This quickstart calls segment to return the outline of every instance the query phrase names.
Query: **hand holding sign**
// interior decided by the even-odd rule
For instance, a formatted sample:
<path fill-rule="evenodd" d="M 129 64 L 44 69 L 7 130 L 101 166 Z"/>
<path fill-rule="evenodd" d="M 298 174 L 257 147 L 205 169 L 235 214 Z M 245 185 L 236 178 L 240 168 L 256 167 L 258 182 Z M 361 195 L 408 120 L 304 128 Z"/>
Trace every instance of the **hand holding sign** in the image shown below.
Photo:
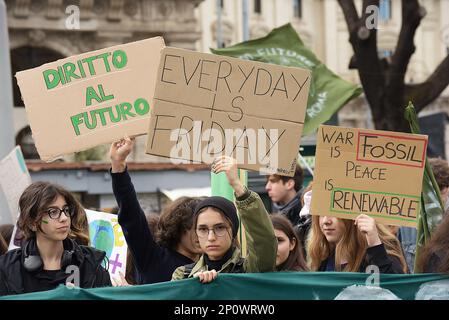
<path fill-rule="evenodd" d="M 237 163 L 235 159 L 231 157 L 225 156 L 220 156 L 215 159 L 212 165 L 212 171 L 216 174 L 221 172 L 225 172 L 227 178 L 229 183 L 234 190 L 237 196 L 240 196 L 244 194 L 245 190 L 244 186 L 239 178 L 238 173 Z"/>
<path fill-rule="evenodd" d="M 363 234 L 365 234 L 369 248 L 370 247 L 376 246 L 382 243 L 379 237 L 377 229 L 375 220 L 372 218 L 364 214 L 361 214 L 356 218 L 354 223 Z"/>

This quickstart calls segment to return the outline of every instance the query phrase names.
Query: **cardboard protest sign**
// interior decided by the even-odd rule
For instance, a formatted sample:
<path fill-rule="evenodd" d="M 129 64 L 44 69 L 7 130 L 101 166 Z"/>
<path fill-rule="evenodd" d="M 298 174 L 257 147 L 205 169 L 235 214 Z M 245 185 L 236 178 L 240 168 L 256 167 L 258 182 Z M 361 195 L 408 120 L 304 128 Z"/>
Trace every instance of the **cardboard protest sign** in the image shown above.
<path fill-rule="evenodd" d="M 335 216 L 340 218 L 353 219 L 363 213 L 375 218 L 377 222 L 392 225 L 416 227 L 417 219 L 421 206 L 421 198 L 422 180 L 426 156 L 426 151 L 428 140 L 427 136 L 394 132 L 347 128 L 321 125 L 318 129 L 315 173 L 313 186 L 311 212 L 315 215 Z"/>
<path fill-rule="evenodd" d="M 33 69 L 19 72 L 16 75 L 37 149 L 42 160 L 52 160 L 62 155 L 84 150 L 102 144 L 118 140 L 127 135 L 132 136 L 146 134 L 149 122 L 150 106 L 153 96 L 160 55 L 165 43 L 161 37 L 144 40 L 90 52 L 52 62 Z"/>
<path fill-rule="evenodd" d="M 237 159 L 240 168 L 290 176 L 294 173 L 304 121 L 311 75 L 309 70 L 275 65 L 167 47 L 162 51 L 148 133 L 147 153 L 174 159 L 196 162 L 211 163 L 216 156 L 223 155 L 232 156 Z"/>
<path fill-rule="evenodd" d="M 14 224 L 18 216 L 19 211 L 18 207 L 19 199 L 24 190 L 31 184 L 31 178 L 27 168 L 25 162 L 20 146 L 16 146 L 7 156 L 0 161 L 0 187 L 4 194 L 9 208 L 9 214 L 1 213 L 4 216 L 0 216 L 0 224 L 10 223 Z"/>
<path fill-rule="evenodd" d="M 106 255 L 109 261 L 109 273 L 111 277 L 119 277 L 119 271 L 121 271 L 124 276 L 126 272 L 127 244 L 123 232 L 119 224 L 118 225 L 117 215 L 90 210 L 85 210 L 88 219 L 89 229 L 90 245 L 98 249 L 106 252 Z"/>

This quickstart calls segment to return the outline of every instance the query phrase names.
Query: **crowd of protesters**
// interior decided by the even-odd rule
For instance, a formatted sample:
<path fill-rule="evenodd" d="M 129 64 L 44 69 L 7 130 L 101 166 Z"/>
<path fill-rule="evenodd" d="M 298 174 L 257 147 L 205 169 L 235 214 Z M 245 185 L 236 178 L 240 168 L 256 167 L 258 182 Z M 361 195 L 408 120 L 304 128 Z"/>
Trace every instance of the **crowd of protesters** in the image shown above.
<path fill-rule="evenodd" d="M 62 186 L 46 182 L 33 182 L 22 194 L 19 201 L 20 214 L 16 225 L 23 231 L 24 241 L 21 248 L 7 251 L 14 225 L 0 225 L 0 295 L 7 295 L 50 290 L 62 284 L 86 288 L 148 284 L 197 277 L 201 283 L 211 282 L 221 273 L 306 272 L 364 272 L 368 266 L 376 266 L 380 272 L 393 274 L 412 273 L 416 247 L 416 230 L 408 228 L 394 228 L 378 223 L 370 216 L 361 214 L 353 220 L 310 214 L 311 184 L 303 186 L 304 174 L 299 164 L 293 177 L 271 175 L 267 177 L 266 190 L 273 204 L 271 214 L 267 211 L 259 195 L 243 185 L 239 178 L 236 161 L 226 156 L 217 157 L 211 166 L 212 173 L 224 173 L 235 194 L 235 202 L 216 196 L 199 198 L 183 197 L 172 202 L 159 214 L 146 215 L 138 200 L 126 162 L 134 146 L 135 138 L 125 138 L 111 145 L 110 152 L 112 186 L 118 207 L 118 220 L 128 245 L 128 253 L 126 275 L 111 279 L 108 272 L 105 252 L 90 247 L 86 213 L 76 198 Z M 427 273 L 449 273 L 449 218 L 447 213 L 420 254 L 419 269 Z M 449 181 L 449 167 L 446 161 L 432 158 L 431 162 L 446 211 L 448 207 Z M 79 269 L 79 278 L 74 281 L 66 270 L 71 265 Z M 239 233 L 242 226 L 246 236 L 245 250 L 241 247 Z"/>

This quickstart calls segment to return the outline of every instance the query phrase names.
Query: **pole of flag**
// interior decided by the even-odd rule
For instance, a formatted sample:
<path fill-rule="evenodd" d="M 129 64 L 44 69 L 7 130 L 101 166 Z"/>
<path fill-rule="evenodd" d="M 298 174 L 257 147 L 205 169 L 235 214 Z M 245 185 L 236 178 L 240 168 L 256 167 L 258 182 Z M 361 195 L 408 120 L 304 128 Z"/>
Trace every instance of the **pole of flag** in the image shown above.
<path fill-rule="evenodd" d="M 217 20 L 217 25 L 216 32 L 217 32 L 216 36 L 217 44 L 217 48 L 222 48 L 223 46 L 222 26 L 222 8 L 221 4 L 223 0 L 216 0 L 216 4 Z"/>
<path fill-rule="evenodd" d="M 11 70 L 9 46 L 8 28 L 7 24 L 6 7 L 4 0 L 0 0 L 0 66 L 2 71 L 0 74 L 0 83 L 2 84 L 0 87 L 0 107 L 2 116 L 0 118 L 0 159 L 7 155 L 12 150 L 14 146 L 13 119 L 12 111 L 13 105 L 11 78 Z"/>
<path fill-rule="evenodd" d="M 299 152 L 298 155 L 301 161 L 312 176 L 313 178 L 314 174 L 313 171 L 304 158 Z"/>
<path fill-rule="evenodd" d="M 242 18 L 243 36 L 243 41 L 248 41 L 249 39 L 249 28 L 248 9 L 248 0 L 243 0 L 242 3 Z"/>

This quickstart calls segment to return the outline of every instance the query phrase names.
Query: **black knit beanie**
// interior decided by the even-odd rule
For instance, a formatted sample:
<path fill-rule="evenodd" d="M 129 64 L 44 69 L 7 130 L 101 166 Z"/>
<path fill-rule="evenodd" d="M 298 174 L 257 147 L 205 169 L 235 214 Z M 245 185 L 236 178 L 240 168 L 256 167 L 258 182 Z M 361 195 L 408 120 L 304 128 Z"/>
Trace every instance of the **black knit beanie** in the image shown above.
<path fill-rule="evenodd" d="M 208 207 L 213 207 L 218 209 L 222 211 L 227 218 L 231 221 L 232 233 L 234 239 L 236 237 L 239 226 L 239 221 L 234 203 L 223 197 L 217 196 L 213 196 L 205 199 L 200 202 L 195 208 L 194 212 L 194 216 L 197 216 L 201 209 Z"/>

